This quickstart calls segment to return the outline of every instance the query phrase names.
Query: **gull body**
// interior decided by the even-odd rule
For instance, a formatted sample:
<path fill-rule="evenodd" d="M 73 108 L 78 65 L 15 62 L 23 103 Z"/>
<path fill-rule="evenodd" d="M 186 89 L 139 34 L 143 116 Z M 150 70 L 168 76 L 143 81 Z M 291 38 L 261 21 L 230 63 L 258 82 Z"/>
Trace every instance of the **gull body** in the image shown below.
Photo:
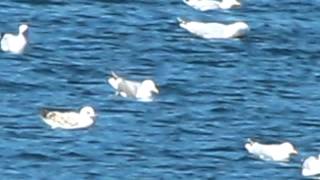
<path fill-rule="evenodd" d="M 28 42 L 27 41 L 28 24 L 22 24 L 19 26 L 19 30 L 18 34 L 5 33 L 2 37 L 0 43 L 2 51 L 9 52 L 16 54 L 21 54 L 24 50 Z"/>
<path fill-rule="evenodd" d="M 308 157 L 303 163 L 302 168 L 302 175 L 305 176 L 309 176 L 320 175 L 320 155 L 319 153 L 318 157 L 312 156 Z"/>
<path fill-rule="evenodd" d="M 86 106 L 82 108 L 81 108 L 79 112 L 69 110 L 59 109 L 52 109 L 46 108 L 42 109 L 41 113 L 41 117 L 45 123 L 49 125 L 53 129 L 57 128 L 66 129 L 76 129 L 85 128 L 89 127 L 94 124 L 96 115 L 94 109 L 90 106 Z"/>
<path fill-rule="evenodd" d="M 183 0 L 183 2 L 197 10 L 202 11 L 206 11 L 218 9 L 229 9 L 234 7 L 238 7 L 241 6 L 241 3 L 236 0 L 224 0 L 220 1 L 210 0 Z"/>
<path fill-rule="evenodd" d="M 180 18 L 178 18 L 179 24 L 180 27 L 184 29 L 197 36 L 207 39 L 221 39 L 234 38 L 238 38 L 243 36 L 247 34 L 247 33 L 250 29 L 248 25 L 244 22 L 237 22 L 229 24 L 224 24 L 213 22 L 207 22 L 191 21 L 187 21 L 183 20 Z"/>
<path fill-rule="evenodd" d="M 250 139 L 249 139 L 247 143 L 245 145 L 245 149 L 250 153 L 264 160 L 281 161 L 288 161 L 290 157 L 290 155 L 294 154 L 298 154 L 298 152 L 291 143 L 287 142 L 286 142 L 279 144 L 262 144 L 258 142 L 255 142 Z"/>
<path fill-rule="evenodd" d="M 112 77 L 108 78 L 108 83 L 116 90 L 117 94 L 121 95 L 123 97 L 127 97 L 136 98 L 142 100 L 148 100 L 152 99 L 154 93 L 158 94 L 159 92 L 153 80 L 145 80 L 141 82 L 129 80 L 123 78 L 112 72 Z"/>

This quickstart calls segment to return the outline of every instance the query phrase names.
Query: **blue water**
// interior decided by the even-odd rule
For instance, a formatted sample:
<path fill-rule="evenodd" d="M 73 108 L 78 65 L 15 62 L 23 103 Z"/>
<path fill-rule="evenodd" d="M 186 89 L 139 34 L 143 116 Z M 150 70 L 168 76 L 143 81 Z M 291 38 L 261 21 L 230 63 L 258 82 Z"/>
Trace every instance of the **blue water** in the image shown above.
<path fill-rule="evenodd" d="M 98 0 L 94 1 L 76 0 L 69 1 L 57 0 L 0 0 L 1 32 L 15 32 L 20 22 L 27 22 L 30 26 L 29 36 L 30 44 L 23 55 L 0 53 L 0 95 L 1 99 L 0 118 L 0 135 L 1 179 L 207 179 L 301 179 L 301 163 L 306 157 L 320 153 L 320 52 L 319 40 L 320 36 L 320 0 L 280 0 L 244 1 L 242 8 L 223 11 L 199 12 L 187 6 L 179 0 L 165 1 L 134 1 Z M 92 105 L 99 114 L 96 124 L 90 128 L 76 131 L 53 130 L 40 120 L 39 108 L 51 106 L 56 107 L 79 108 L 85 105 Z M 240 40 L 206 40 L 193 36 L 178 26 L 176 17 L 192 20 L 227 22 L 242 20 L 250 24 L 251 30 L 247 37 Z M 153 102 L 143 103 L 114 96 L 114 91 L 105 81 L 111 70 L 131 79 L 138 80 L 152 78 L 159 84 L 160 93 Z M 264 142 L 274 142 L 291 141 L 301 153 L 289 162 L 281 164 L 262 161 L 248 155 L 243 146 L 247 138 L 254 138 Z"/>

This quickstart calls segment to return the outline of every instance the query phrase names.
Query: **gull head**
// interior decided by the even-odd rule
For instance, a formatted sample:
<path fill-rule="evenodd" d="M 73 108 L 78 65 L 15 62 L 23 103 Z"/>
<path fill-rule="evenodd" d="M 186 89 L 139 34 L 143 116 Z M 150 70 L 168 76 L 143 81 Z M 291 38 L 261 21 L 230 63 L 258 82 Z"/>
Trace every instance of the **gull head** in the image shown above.
<path fill-rule="evenodd" d="M 298 152 L 291 143 L 287 142 L 285 142 L 280 145 L 290 154 L 296 154 L 294 155 L 298 154 Z"/>
<path fill-rule="evenodd" d="M 145 80 L 143 81 L 141 86 L 147 90 L 151 92 L 153 92 L 157 94 L 159 93 L 159 91 L 156 86 L 154 82 L 151 80 Z"/>
<path fill-rule="evenodd" d="M 26 24 L 21 24 L 19 27 L 19 34 L 24 34 L 28 29 L 28 25 Z"/>
<path fill-rule="evenodd" d="M 82 108 L 81 107 L 80 114 L 80 115 L 84 115 L 88 117 L 93 118 L 96 116 L 94 109 L 90 106 L 86 106 Z"/>
<path fill-rule="evenodd" d="M 236 27 L 239 29 L 244 30 L 249 30 L 249 26 L 244 22 L 240 21 L 241 22 L 237 22 L 232 25 Z"/>
<path fill-rule="evenodd" d="M 240 7 L 241 5 L 241 3 L 237 0 L 222 0 L 221 4 L 220 5 L 221 8 L 224 9 L 229 9 L 233 7 Z"/>
<path fill-rule="evenodd" d="M 236 37 L 240 37 L 245 35 L 250 29 L 248 25 L 244 22 L 243 22 L 239 21 L 241 22 L 236 22 L 232 24 L 231 23 L 228 27 L 227 33 L 229 36 Z"/>

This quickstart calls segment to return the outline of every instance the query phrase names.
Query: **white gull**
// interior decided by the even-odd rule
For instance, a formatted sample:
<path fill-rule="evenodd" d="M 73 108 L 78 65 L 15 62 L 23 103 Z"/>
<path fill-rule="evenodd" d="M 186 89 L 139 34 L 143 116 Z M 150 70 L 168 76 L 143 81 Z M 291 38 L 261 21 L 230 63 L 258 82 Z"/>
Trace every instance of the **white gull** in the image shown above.
<path fill-rule="evenodd" d="M 117 75 L 116 73 L 112 72 L 112 77 L 108 78 L 108 83 L 115 89 L 117 94 L 119 94 L 123 97 L 129 97 L 138 99 L 144 101 L 148 101 L 152 100 L 153 95 L 152 91 L 153 92 L 158 94 L 159 92 L 153 80 L 145 80 L 141 82 L 134 81 L 130 80 L 127 80 Z"/>
<path fill-rule="evenodd" d="M 1 37 L 1 43 L 0 41 L 1 47 L 1 49 L 6 52 L 10 52 L 16 54 L 21 54 L 24 50 L 27 44 L 27 39 L 28 25 L 26 24 L 22 24 L 19 26 L 19 30 L 18 34 L 14 34 L 6 33 Z"/>
<path fill-rule="evenodd" d="M 197 10 L 203 11 L 207 11 L 217 9 L 229 9 L 234 7 L 238 7 L 241 6 L 241 3 L 236 0 L 222 0 L 221 2 L 213 0 L 183 0 L 183 2 Z"/>
<path fill-rule="evenodd" d="M 320 175 L 320 155 L 319 153 L 318 157 L 312 156 L 308 157 L 303 163 L 302 168 L 302 175 L 305 176 L 309 176 Z"/>
<path fill-rule="evenodd" d="M 286 142 L 279 144 L 262 144 L 258 142 L 255 142 L 250 139 L 249 139 L 247 143 L 245 145 L 245 149 L 250 153 L 264 160 L 279 161 L 288 161 L 290 157 L 290 155 L 294 154 L 298 154 L 298 152 L 291 143 L 287 142 Z"/>
<path fill-rule="evenodd" d="M 230 24 L 224 24 L 213 22 L 207 22 L 189 21 L 181 20 L 183 19 L 179 18 L 178 17 L 179 25 L 181 28 L 185 29 L 191 33 L 206 39 L 217 39 L 234 38 L 238 38 L 244 36 L 250 29 L 248 25 L 244 22 L 237 22 Z"/>
<path fill-rule="evenodd" d="M 41 117 L 43 121 L 54 129 L 56 128 L 67 129 L 76 129 L 85 128 L 89 127 L 94 124 L 96 115 L 94 109 L 90 106 L 83 106 L 85 107 L 81 108 L 80 112 L 73 111 L 71 110 L 59 109 L 43 108 L 41 112 Z"/>

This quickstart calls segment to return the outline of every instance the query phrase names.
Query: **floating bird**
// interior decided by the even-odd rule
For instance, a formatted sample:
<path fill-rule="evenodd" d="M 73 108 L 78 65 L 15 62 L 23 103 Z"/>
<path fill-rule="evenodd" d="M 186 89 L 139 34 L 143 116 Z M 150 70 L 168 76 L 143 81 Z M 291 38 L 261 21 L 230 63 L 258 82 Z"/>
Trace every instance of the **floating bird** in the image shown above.
<path fill-rule="evenodd" d="M 42 109 L 41 113 L 41 117 L 45 123 L 46 123 L 52 127 L 50 128 L 56 129 L 54 128 L 69 129 L 75 129 L 86 128 L 94 124 L 96 115 L 94 109 L 90 106 L 86 106 L 82 108 L 81 108 L 80 112 L 76 112 L 71 110 L 61 109 L 52 109 L 46 108 Z"/>
<path fill-rule="evenodd" d="M 1 43 L 0 41 L 1 47 L 1 49 L 6 52 L 10 52 L 16 54 L 21 54 L 24 50 L 27 44 L 27 39 L 28 25 L 26 24 L 21 24 L 19 27 L 19 31 L 17 35 L 8 33 L 3 34 L 3 35 L 1 38 Z"/>
<path fill-rule="evenodd" d="M 222 0 L 221 2 L 213 0 L 183 0 L 183 2 L 197 10 L 203 11 L 207 11 L 217 9 L 229 9 L 234 7 L 238 7 L 241 6 L 241 3 L 236 0 Z"/>
<path fill-rule="evenodd" d="M 230 24 L 227 25 L 214 22 L 206 23 L 205 22 L 189 21 L 182 20 L 181 18 L 177 18 L 179 22 L 180 27 L 185 29 L 191 33 L 206 39 L 211 39 L 232 38 L 238 38 L 243 36 L 250 30 L 248 25 L 244 22 L 237 22 Z"/>
<path fill-rule="evenodd" d="M 302 175 L 305 176 L 309 176 L 320 175 L 320 155 L 319 153 L 318 157 L 312 156 L 308 157 L 303 163 L 302 168 Z"/>
<path fill-rule="evenodd" d="M 294 147 L 291 143 L 287 142 L 286 142 L 279 144 L 263 144 L 256 142 L 255 142 L 250 139 L 249 139 L 247 144 L 246 142 L 245 146 L 246 150 L 250 153 L 257 156 L 262 159 L 264 160 L 281 161 L 288 161 L 290 157 L 291 154 L 298 154 L 297 150 Z"/>
<path fill-rule="evenodd" d="M 109 84 L 117 91 L 117 94 L 119 94 L 123 97 L 129 97 L 138 99 L 144 101 L 149 101 L 151 100 L 153 95 L 152 92 L 157 93 L 158 95 L 159 92 L 153 80 L 145 80 L 141 82 L 133 81 L 124 79 L 124 78 L 118 76 L 116 73 L 112 72 L 112 76 L 108 80 Z"/>

